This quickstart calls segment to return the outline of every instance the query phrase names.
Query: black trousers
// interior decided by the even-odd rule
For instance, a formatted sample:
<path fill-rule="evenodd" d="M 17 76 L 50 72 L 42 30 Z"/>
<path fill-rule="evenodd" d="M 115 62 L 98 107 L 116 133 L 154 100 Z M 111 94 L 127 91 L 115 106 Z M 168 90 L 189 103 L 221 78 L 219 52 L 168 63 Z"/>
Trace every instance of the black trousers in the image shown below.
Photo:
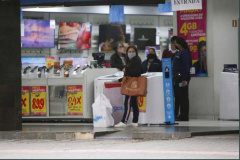
<path fill-rule="evenodd" d="M 139 114 L 139 110 L 137 101 L 137 97 L 135 96 L 127 96 L 126 94 L 125 98 L 124 107 L 125 105 L 124 114 L 121 122 L 126 123 L 127 123 L 129 116 L 131 112 L 131 106 L 133 110 L 133 118 L 132 122 L 135 123 L 139 122 L 138 121 Z"/>
<path fill-rule="evenodd" d="M 190 83 L 191 76 L 189 75 L 186 81 L 188 82 L 188 85 L 185 87 L 179 87 L 179 83 L 182 81 L 181 76 L 173 76 L 174 91 L 175 101 L 175 117 L 183 118 L 184 119 L 188 119 L 189 113 L 189 81 Z M 180 115 L 179 112 L 179 108 L 180 110 Z"/>

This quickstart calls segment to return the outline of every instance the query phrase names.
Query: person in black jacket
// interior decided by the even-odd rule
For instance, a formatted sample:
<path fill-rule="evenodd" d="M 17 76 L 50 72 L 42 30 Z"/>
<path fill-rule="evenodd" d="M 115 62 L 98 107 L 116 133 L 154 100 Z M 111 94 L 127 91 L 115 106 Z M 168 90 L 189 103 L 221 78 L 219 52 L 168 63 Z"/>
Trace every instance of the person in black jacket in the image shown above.
<path fill-rule="evenodd" d="M 137 50 L 135 46 L 129 46 L 126 52 L 126 65 L 124 69 L 123 68 L 124 76 L 133 77 L 140 77 L 141 75 L 141 60 L 138 54 Z M 124 114 L 122 118 L 121 122 L 114 126 L 115 127 L 126 127 L 129 116 L 131 112 L 131 106 L 133 109 L 133 119 L 131 125 L 137 127 L 138 125 L 139 110 L 137 100 L 137 96 L 130 96 L 126 95 L 125 97 L 125 101 L 124 105 L 125 107 Z M 121 79 L 116 81 L 121 81 Z"/>
<path fill-rule="evenodd" d="M 156 52 L 154 48 L 150 48 L 148 51 L 147 60 L 145 60 L 142 64 L 142 73 L 151 72 L 162 72 L 162 63 L 157 57 Z"/>
<path fill-rule="evenodd" d="M 179 53 L 174 57 L 173 62 L 173 81 L 174 85 L 175 101 L 175 113 L 176 121 L 188 121 L 189 119 L 189 96 L 188 92 L 189 84 L 191 77 L 190 73 L 190 69 L 192 65 L 192 61 L 190 52 L 188 48 L 188 45 L 184 38 L 178 37 L 176 41 L 176 46 L 179 50 Z M 180 115 L 178 115 L 179 113 L 179 107 L 180 109 Z M 180 87 L 179 84 L 183 84 Z"/>
<path fill-rule="evenodd" d="M 115 44 L 114 48 L 115 52 L 111 57 L 110 60 L 110 64 L 112 68 L 116 68 L 120 70 L 121 72 L 125 65 L 125 60 L 124 47 L 123 43 L 117 43 L 119 44 Z"/>

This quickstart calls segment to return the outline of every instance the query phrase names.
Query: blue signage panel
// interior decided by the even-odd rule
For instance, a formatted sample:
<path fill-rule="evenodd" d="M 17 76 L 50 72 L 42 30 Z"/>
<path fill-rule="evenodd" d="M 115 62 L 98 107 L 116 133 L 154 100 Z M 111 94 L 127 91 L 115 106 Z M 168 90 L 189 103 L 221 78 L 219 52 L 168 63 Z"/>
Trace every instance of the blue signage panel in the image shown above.
<path fill-rule="evenodd" d="M 109 16 L 109 22 L 114 22 L 123 23 L 125 21 L 124 10 L 124 5 L 112 5 L 111 7 L 110 5 Z"/>
<path fill-rule="evenodd" d="M 23 19 L 22 10 L 21 8 L 20 11 L 20 19 Z"/>
<path fill-rule="evenodd" d="M 172 75 L 171 58 L 163 58 L 162 61 L 163 79 L 164 98 L 165 114 L 165 122 L 168 123 L 172 124 L 175 123 L 174 113 L 173 92 Z"/>
<path fill-rule="evenodd" d="M 161 12 L 172 12 L 172 9 L 171 2 L 167 2 L 164 4 L 158 4 L 158 11 Z"/>

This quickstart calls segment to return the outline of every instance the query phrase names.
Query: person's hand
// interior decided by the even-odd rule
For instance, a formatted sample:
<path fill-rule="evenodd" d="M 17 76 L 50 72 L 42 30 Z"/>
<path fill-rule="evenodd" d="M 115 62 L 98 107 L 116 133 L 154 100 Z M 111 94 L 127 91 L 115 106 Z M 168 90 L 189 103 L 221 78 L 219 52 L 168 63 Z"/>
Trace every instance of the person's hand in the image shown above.
<path fill-rule="evenodd" d="M 126 71 L 124 67 L 122 70 L 124 73 Z"/>
<path fill-rule="evenodd" d="M 184 82 L 186 81 L 183 81 L 181 82 L 183 87 L 186 87 L 188 85 Z"/>
<path fill-rule="evenodd" d="M 113 81 L 115 82 L 113 83 L 118 83 L 119 82 L 118 79 Z"/>

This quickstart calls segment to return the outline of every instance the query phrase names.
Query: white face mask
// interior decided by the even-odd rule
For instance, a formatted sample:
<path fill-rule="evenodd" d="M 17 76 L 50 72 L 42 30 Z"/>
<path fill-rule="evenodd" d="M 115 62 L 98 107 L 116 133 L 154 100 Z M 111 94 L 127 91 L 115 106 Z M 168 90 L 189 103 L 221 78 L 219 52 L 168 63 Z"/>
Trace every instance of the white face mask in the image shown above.
<path fill-rule="evenodd" d="M 135 52 L 130 52 L 132 53 L 128 53 L 128 57 L 130 60 L 137 55 L 136 54 Z"/>
<path fill-rule="evenodd" d="M 170 51 L 174 54 L 179 50 L 175 49 L 174 51 L 172 50 Z"/>

